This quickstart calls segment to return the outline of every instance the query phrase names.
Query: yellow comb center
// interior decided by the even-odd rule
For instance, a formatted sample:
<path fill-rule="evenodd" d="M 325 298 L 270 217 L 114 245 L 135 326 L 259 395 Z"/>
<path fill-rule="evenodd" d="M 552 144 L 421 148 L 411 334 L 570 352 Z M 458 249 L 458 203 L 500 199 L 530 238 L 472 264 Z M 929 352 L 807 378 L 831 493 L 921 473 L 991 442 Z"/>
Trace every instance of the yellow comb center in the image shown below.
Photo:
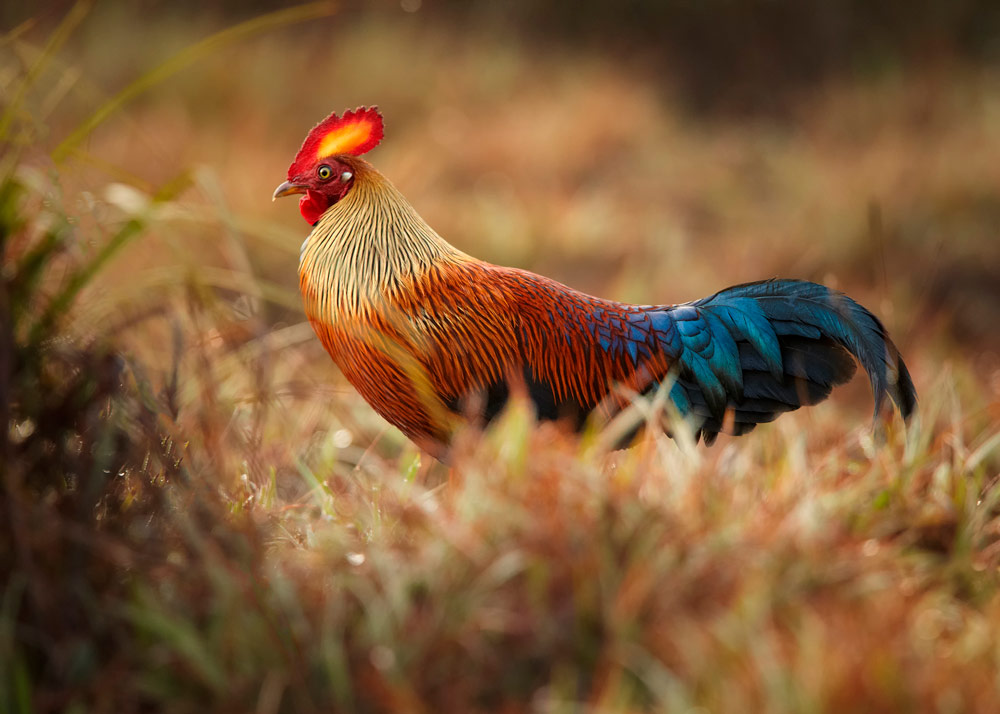
<path fill-rule="evenodd" d="M 354 123 L 331 132 L 324 137 L 320 143 L 317 153 L 317 159 L 322 159 L 332 155 L 346 153 L 365 142 L 371 134 L 371 127 L 362 123 Z"/>

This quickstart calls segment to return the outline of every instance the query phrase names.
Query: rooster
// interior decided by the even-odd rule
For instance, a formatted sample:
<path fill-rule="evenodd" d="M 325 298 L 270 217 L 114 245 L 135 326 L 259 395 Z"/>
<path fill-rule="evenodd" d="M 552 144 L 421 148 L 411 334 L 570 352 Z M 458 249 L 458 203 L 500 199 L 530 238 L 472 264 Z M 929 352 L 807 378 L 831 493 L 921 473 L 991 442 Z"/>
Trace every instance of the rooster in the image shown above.
<path fill-rule="evenodd" d="M 438 235 L 384 176 L 360 156 L 381 142 L 384 122 L 376 108 L 360 108 L 340 116 L 333 113 L 310 131 L 273 198 L 300 193 L 300 213 L 313 228 L 301 248 L 299 275 L 306 313 L 315 333 L 347 379 L 379 414 L 428 452 L 444 459 L 455 428 L 471 417 L 486 423 L 499 412 L 513 391 L 527 394 L 541 420 L 561 420 L 579 430 L 593 412 L 611 416 L 637 395 L 663 389 L 674 409 L 708 445 L 722 432 L 739 435 L 800 406 L 817 404 L 854 375 L 857 360 L 865 368 L 873 388 L 876 417 L 888 394 L 906 419 L 915 409 L 916 393 L 909 372 L 879 319 L 849 297 L 818 284 L 796 280 L 772 280 L 733 286 L 704 299 L 676 305 L 632 305 L 593 297 L 528 271 L 489 264 L 463 253 Z"/>

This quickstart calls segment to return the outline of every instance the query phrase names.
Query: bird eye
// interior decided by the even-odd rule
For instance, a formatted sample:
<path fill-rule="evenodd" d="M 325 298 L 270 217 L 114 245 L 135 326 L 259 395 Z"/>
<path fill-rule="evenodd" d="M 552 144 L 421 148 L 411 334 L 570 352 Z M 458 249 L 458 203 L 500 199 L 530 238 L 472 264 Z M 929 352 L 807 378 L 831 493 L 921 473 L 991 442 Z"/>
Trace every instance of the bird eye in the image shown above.
<path fill-rule="evenodd" d="M 318 168 L 317 173 L 318 177 L 323 180 L 328 180 L 332 175 L 332 170 L 330 166 L 326 165 L 322 165 Z"/>
<path fill-rule="evenodd" d="M 351 179 L 354 175 L 349 171 L 344 171 L 340 176 L 340 180 L 345 183 Z"/>

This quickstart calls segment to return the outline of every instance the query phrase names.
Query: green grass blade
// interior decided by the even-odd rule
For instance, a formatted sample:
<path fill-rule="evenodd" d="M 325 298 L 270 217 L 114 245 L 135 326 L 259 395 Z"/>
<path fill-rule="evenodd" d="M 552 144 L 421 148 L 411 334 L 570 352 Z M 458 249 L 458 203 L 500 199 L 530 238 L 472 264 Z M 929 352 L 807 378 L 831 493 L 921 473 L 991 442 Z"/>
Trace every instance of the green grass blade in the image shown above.
<path fill-rule="evenodd" d="M 35 64 L 29 69 L 15 93 L 10 103 L 0 118 L 0 141 L 6 141 L 7 133 L 19 109 L 28 90 L 46 66 L 51 58 L 56 54 L 78 25 L 89 12 L 93 4 L 93 0 L 78 0 L 52 34 Z"/>
<path fill-rule="evenodd" d="M 228 45 L 278 27 L 332 15 L 337 10 L 334 3 L 324 1 L 306 4 L 281 10 L 254 18 L 214 34 L 182 50 L 152 70 L 130 84 L 103 105 L 57 146 L 52 155 L 57 163 L 65 160 L 94 129 L 130 101 L 171 76 Z"/>
<path fill-rule="evenodd" d="M 142 233 L 146 225 L 146 219 L 136 216 L 124 224 L 101 249 L 91 261 L 73 273 L 60 291 L 50 302 L 42 315 L 32 328 L 29 338 L 29 344 L 35 344 L 47 334 L 57 319 L 66 313 L 78 294 L 111 258 L 133 239 Z M 168 201 L 173 198 L 189 185 L 190 181 L 186 173 L 169 183 L 153 197 L 153 205 Z"/>

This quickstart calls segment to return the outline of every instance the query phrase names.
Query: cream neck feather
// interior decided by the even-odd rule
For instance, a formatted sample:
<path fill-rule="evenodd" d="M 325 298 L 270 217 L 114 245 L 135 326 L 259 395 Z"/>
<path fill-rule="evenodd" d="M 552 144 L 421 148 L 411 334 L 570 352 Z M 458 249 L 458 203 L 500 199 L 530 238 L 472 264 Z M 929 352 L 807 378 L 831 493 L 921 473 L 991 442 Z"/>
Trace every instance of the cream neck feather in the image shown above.
<path fill-rule="evenodd" d="M 300 280 L 306 299 L 306 310 L 310 317 L 333 322 L 338 318 L 364 315 L 383 306 L 388 298 L 425 273 L 431 265 L 442 260 L 460 262 L 473 259 L 451 246 L 430 227 L 392 184 L 368 163 L 360 159 L 353 159 L 355 177 L 353 185 L 344 198 L 325 212 L 303 245 L 300 258 Z"/>

